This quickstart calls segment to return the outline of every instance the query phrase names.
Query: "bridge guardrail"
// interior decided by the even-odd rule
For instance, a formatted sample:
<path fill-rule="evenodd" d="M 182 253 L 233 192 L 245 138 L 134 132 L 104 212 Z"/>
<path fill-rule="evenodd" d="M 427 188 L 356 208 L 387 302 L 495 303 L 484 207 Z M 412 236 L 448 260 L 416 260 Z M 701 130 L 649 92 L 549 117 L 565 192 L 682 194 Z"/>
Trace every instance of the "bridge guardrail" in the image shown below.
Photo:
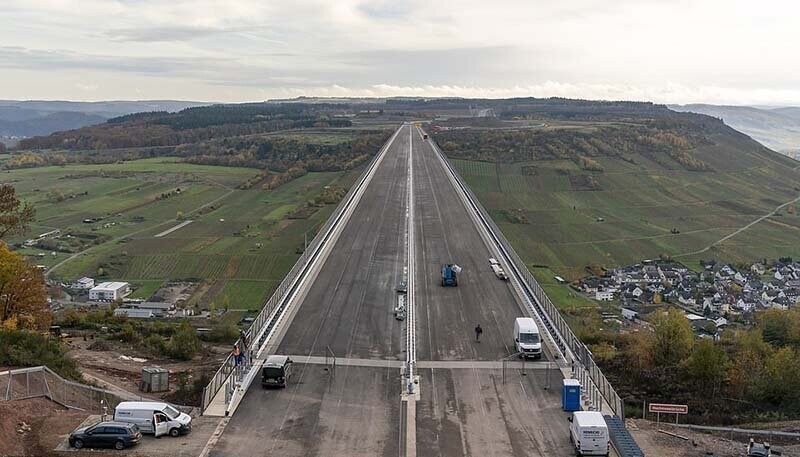
<path fill-rule="evenodd" d="M 567 323 L 528 268 L 526 264 L 519 256 L 469 187 L 463 180 L 455 168 L 441 151 L 436 143 L 431 139 L 431 143 L 435 151 L 441 157 L 463 192 L 496 243 L 513 267 L 518 278 L 526 288 L 537 313 L 541 317 L 562 355 L 569 355 L 573 361 L 579 363 L 583 372 L 579 375 L 588 377 L 616 415 L 623 420 L 625 419 L 624 403 L 594 360 L 589 350 L 574 334 Z"/>
<path fill-rule="evenodd" d="M 246 348 L 249 355 L 250 349 L 261 345 L 268 332 L 264 331 L 268 325 L 273 322 L 274 315 L 278 312 L 285 301 L 289 292 L 295 287 L 298 278 L 307 267 L 310 259 L 315 255 L 333 227 L 339 220 L 358 190 L 362 186 L 377 162 L 399 132 L 399 128 L 372 158 L 359 178 L 351 187 L 324 225 L 315 235 L 311 242 L 304 251 L 273 293 L 262 307 L 259 313 L 248 329 L 244 332 L 247 344 L 243 344 L 242 338 L 237 339 L 236 344 L 241 348 Z M 236 365 L 232 354 L 229 354 L 207 384 L 203 391 L 201 402 L 201 411 L 205 411 L 208 406 L 219 391 L 227 382 L 232 375 L 243 376 L 241 368 Z M 258 341 L 253 340 L 258 337 Z"/>

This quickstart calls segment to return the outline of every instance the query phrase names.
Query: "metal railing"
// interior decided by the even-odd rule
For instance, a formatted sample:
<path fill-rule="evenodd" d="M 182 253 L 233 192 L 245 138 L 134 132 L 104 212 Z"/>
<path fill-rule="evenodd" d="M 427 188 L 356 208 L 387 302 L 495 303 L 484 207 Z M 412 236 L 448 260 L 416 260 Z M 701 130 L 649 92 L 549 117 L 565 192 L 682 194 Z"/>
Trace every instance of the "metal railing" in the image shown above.
<path fill-rule="evenodd" d="M 521 259 L 495 223 L 480 203 L 478 199 L 461 177 L 433 140 L 431 140 L 432 147 L 439 156 L 465 196 L 469 205 L 473 209 L 507 262 L 512 268 L 512 272 L 519 281 L 524 293 L 528 296 L 536 314 L 540 317 L 560 353 L 564 356 L 572 359 L 573 368 L 578 370 L 577 374 L 583 386 L 588 386 L 588 381 L 592 382 L 597 392 L 587 389 L 594 405 L 600 405 L 600 399 L 597 395 L 602 397 L 617 416 L 624 420 L 624 403 L 595 362 L 588 349 L 574 334 L 555 306 L 529 270 L 526 263 Z"/>
<path fill-rule="evenodd" d="M 243 346 L 241 338 L 237 339 L 237 343 L 241 347 L 247 346 L 248 353 L 262 346 L 269 332 L 275 324 L 278 316 L 287 303 L 287 298 L 297 286 L 298 280 L 308 270 L 310 263 L 320 251 L 325 241 L 330 237 L 332 230 L 341 220 L 344 213 L 351 204 L 354 196 L 364 184 L 379 159 L 399 132 L 399 128 L 386 142 L 378 152 L 371 160 L 357 181 L 350 189 L 325 224 L 316 234 L 313 239 L 270 297 L 262 307 L 259 313 L 251 325 L 244 333 L 248 344 Z M 230 353 L 204 389 L 201 404 L 201 411 L 205 410 L 222 387 L 228 383 L 230 376 L 236 374 L 240 380 L 245 372 L 242 367 L 237 367 Z M 226 394 L 226 404 L 235 387 L 229 384 Z"/>
<path fill-rule="evenodd" d="M 116 393 L 103 389 L 66 380 L 45 366 L 37 366 L 0 372 L 0 401 L 6 401 L 19 400 L 40 397 L 45 397 L 68 408 L 103 414 L 103 403 L 112 411 L 122 401 L 127 400 L 122 398 Z"/>

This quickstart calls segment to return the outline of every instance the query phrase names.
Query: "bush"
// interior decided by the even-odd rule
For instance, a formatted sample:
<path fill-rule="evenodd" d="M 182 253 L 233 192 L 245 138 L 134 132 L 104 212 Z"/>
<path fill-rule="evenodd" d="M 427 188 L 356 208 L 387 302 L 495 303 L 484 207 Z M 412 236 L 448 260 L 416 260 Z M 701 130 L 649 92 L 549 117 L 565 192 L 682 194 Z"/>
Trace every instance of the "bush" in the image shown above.
<path fill-rule="evenodd" d="M 231 344 L 236 341 L 239 335 L 237 327 L 233 324 L 218 323 L 213 326 L 211 331 L 207 337 L 207 340 L 216 343 L 226 343 Z"/>
<path fill-rule="evenodd" d="M 48 339 L 40 334 L 21 330 L 1 330 L 0 335 L 0 365 L 22 367 L 26 367 L 44 365 L 65 378 L 80 380 L 81 376 L 74 361 L 68 357 L 57 341 Z"/>
<path fill-rule="evenodd" d="M 156 357 L 163 357 L 169 355 L 169 349 L 166 342 L 163 337 L 156 334 L 151 334 L 145 338 L 143 342 L 149 353 Z"/>
<path fill-rule="evenodd" d="M 172 357 L 183 360 L 189 360 L 201 349 L 201 343 L 193 327 L 185 319 L 180 325 L 175 333 L 171 338 L 169 344 L 169 352 Z"/>
<path fill-rule="evenodd" d="M 184 405 L 199 406 L 203 390 L 210 380 L 209 376 L 204 372 L 190 380 L 190 376 L 188 372 L 180 372 L 177 376 L 177 388 L 175 392 L 166 396 L 165 399 L 171 402 Z"/>

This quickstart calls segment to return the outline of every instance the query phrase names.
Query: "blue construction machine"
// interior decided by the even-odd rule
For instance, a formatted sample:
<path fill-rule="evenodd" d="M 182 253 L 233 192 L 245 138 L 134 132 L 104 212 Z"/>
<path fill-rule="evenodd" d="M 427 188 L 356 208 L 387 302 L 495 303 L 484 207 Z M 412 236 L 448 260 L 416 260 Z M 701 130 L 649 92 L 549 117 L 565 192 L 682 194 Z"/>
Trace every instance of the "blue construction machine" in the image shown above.
<path fill-rule="evenodd" d="M 455 287 L 458 285 L 457 277 L 461 270 L 460 266 L 453 264 L 446 264 L 442 266 L 441 273 L 442 273 L 441 284 L 444 287 L 450 286 Z"/>

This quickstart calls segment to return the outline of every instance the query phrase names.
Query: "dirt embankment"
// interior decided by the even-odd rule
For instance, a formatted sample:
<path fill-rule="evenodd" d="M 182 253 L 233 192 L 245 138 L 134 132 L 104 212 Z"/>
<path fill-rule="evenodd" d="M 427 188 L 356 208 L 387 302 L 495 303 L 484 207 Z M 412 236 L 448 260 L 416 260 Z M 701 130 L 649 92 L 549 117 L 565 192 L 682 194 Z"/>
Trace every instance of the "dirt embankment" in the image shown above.
<path fill-rule="evenodd" d="M 227 347 L 210 347 L 201 356 L 189 361 L 178 361 L 165 359 L 153 360 L 146 354 L 120 347 L 120 342 L 97 339 L 85 341 L 78 337 L 66 340 L 70 349 L 68 353 L 78 364 L 80 370 L 86 378 L 104 388 L 124 390 L 132 394 L 150 398 L 166 398 L 177 390 L 179 374 L 186 373 L 190 375 L 188 381 L 191 382 L 203 373 L 210 375 L 216 371 L 229 350 Z M 141 368 L 157 366 L 170 370 L 170 392 L 144 393 L 139 391 L 139 384 L 142 378 Z"/>
<path fill-rule="evenodd" d="M 86 418 L 86 413 L 65 408 L 45 398 L 34 398 L 30 399 L 0 402 L 0 456 L 47 456 L 56 455 L 52 450 L 68 436 L 70 432 Z"/>
<path fill-rule="evenodd" d="M 746 455 L 747 442 L 750 437 L 743 435 L 733 435 L 727 436 L 723 433 L 705 433 L 672 426 L 664 423 L 657 426 L 655 422 L 640 420 L 627 420 L 628 428 L 645 455 L 650 456 L 703 457 L 711 456 L 718 457 L 741 457 Z M 800 456 L 800 443 L 774 443 L 773 448 L 781 452 L 783 456 Z M 767 428 L 774 430 L 782 430 L 784 423 L 777 423 Z M 755 441 L 760 442 L 765 440 L 765 436 L 754 436 Z M 677 437 L 657 431 L 661 430 L 681 436 Z M 760 424 L 766 426 L 769 424 Z"/>

